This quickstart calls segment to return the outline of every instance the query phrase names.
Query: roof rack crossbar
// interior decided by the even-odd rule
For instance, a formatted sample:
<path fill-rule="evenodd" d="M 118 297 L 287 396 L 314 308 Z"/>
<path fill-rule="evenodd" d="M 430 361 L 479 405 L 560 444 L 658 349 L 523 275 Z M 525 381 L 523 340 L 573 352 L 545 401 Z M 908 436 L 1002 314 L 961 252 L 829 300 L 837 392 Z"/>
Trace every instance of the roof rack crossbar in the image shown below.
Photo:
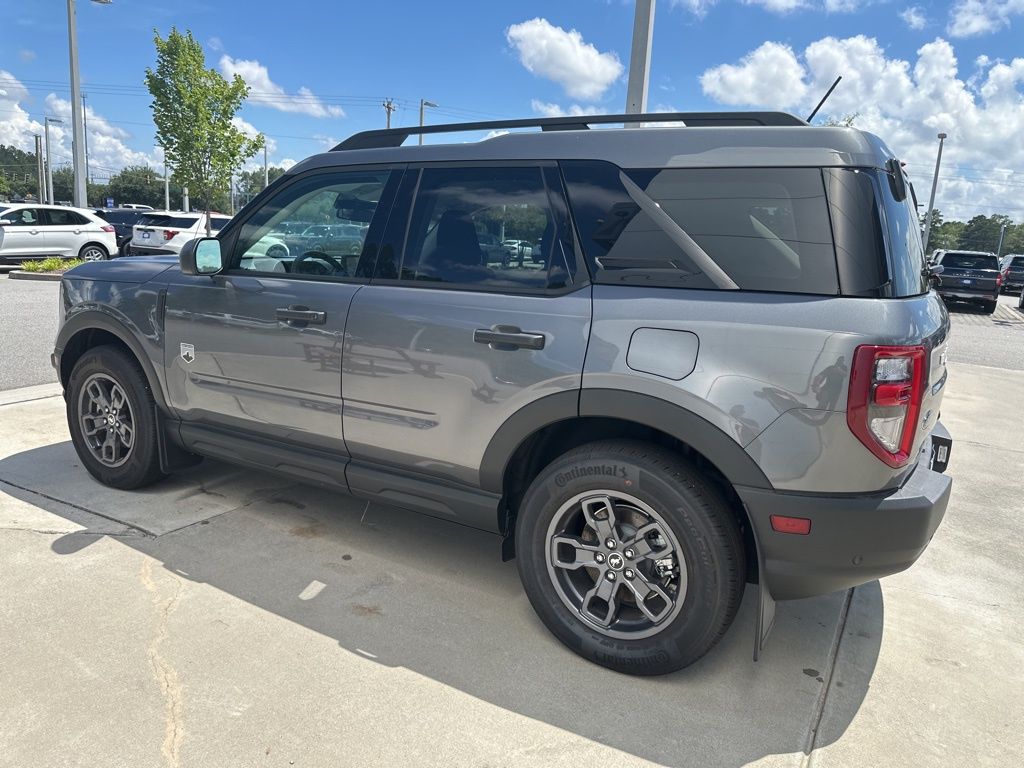
<path fill-rule="evenodd" d="M 354 134 L 334 147 L 331 151 L 340 151 L 360 149 L 389 148 L 401 146 L 410 136 L 419 135 L 479 131 L 503 130 L 515 128 L 539 128 L 543 131 L 586 130 L 592 125 L 611 124 L 680 122 L 688 127 L 753 126 L 808 126 L 807 122 L 795 116 L 780 112 L 680 112 L 676 113 L 643 113 L 519 119 L 392 128 L 366 131 Z"/>

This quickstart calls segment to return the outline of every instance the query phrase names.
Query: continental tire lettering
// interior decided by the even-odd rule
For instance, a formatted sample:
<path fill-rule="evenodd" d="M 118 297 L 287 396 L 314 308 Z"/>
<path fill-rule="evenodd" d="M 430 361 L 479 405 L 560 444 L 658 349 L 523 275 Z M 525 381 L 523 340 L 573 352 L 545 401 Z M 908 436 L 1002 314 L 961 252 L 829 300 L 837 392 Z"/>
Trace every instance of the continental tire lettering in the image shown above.
<path fill-rule="evenodd" d="M 623 465 L 608 465 L 576 466 L 555 476 L 556 485 L 561 488 L 573 480 L 583 477 L 610 477 L 625 480 L 629 483 L 627 471 Z"/>
<path fill-rule="evenodd" d="M 669 655 L 663 651 L 659 651 L 651 655 L 638 657 L 627 657 L 613 656 L 599 652 L 594 655 L 595 659 L 600 662 L 609 664 L 613 664 L 618 667 L 624 666 L 643 667 L 666 664 L 669 660 Z"/>

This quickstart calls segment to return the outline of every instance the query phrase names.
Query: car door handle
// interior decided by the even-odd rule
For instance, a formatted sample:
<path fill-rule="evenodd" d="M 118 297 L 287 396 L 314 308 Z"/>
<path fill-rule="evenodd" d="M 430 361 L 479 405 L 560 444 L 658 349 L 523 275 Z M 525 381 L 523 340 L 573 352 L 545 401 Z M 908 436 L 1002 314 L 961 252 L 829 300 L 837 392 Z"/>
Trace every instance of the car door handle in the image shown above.
<path fill-rule="evenodd" d="M 546 338 L 542 333 L 524 332 L 517 326 L 501 325 L 496 325 L 489 329 L 476 329 L 473 336 L 474 342 L 489 345 L 491 349 L 506 351 L 521 349 L 542 350 L 545 345 Z"/>
<path fill-rule="evenodd" d="M 323 311 L 311 310 L 307 307 L 299 305 L 293 305 L 286 308 L 277 308 L 276 313 L 276 319 L 296 327 L 303 327 L 308 324 L 313 324 L 322 325 L 326 323 L 326 312 Z"/>
<path fill-rule="evenodd" d="M 29 231 L 31 235 L 36 235 L 39 233 L 37 229 L 33 229 Z"/>

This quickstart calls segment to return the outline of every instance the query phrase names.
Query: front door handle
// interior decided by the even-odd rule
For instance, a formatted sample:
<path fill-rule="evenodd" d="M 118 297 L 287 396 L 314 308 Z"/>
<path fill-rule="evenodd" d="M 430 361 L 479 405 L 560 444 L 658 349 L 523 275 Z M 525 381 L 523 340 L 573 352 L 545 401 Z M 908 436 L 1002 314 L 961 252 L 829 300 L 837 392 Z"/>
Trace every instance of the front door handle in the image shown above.
<path fill-rule="evenodd" d="M 276 319 L 294 327 L 304 327 L 308 324 L 313 324 L 322 325 L 326 323 L 326 312 L 323 311 L 311 310 L 307 307 L 299 305 L 292 305 L 286 308 L 278 308 L 276 311 Z"/>
<path fill-rule="evenodd" d="M 489 329 L 476 329 L 473 336 L 474 342 L 489 345 L 491 349 L 503 351 L 512 351 L 518 349 L 542 350 L 545 345 L 546 338 L 542 333 L 524 332 L 518 326 L 503 325 L 496 325 Z"/>

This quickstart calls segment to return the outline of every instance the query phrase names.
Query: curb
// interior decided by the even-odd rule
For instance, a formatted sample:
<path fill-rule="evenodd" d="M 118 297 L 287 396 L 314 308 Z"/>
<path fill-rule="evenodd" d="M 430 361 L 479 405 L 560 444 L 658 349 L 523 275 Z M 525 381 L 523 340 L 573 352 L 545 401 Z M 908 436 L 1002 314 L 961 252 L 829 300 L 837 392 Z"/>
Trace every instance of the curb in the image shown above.
<path fill-rule="evenodd" d="M 35 385 L 15 389 L 0 391 L 0 407 L 63 395 L 63 387 L 57 382 L 45 384 Z"/>
<path fill-rule="evenodd" d="M 63 275 L 59 273 L 34 273 L 21 270 L 15 270 L 8 273 L 8 279 L 15 280 L 57 281 L 59 282 Z"/>

